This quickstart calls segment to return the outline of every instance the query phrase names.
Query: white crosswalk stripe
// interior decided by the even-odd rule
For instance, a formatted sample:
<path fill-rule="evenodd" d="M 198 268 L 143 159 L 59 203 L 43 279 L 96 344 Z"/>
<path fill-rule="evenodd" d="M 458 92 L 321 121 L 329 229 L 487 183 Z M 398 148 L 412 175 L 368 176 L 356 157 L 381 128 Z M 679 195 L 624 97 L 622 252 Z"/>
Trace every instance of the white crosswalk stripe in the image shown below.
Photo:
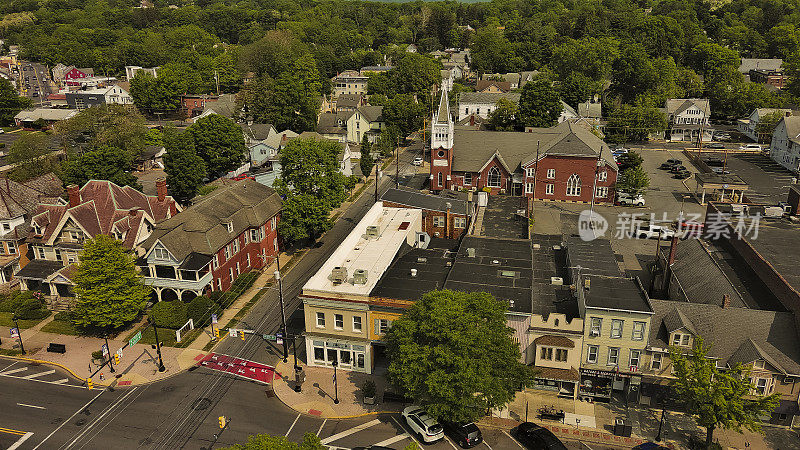
<path fill-rule="evenodd" d="M 4 372 L 0 372 L 0 374 L 5 375 L 9 375 L 23 371 L 27 370 L 27 367 L 21 367 L 23 368 L 19 368 L 10 370 Z"/>
<path fill-rule="evenodd" d="M 56 384 L 63 384 L 68 382 L 70 380 L 66 378 L 58 380 L 52 382 Z"/>
<path fill-rule="evenodd" d="M 407 432 L 402 434 L 398 435 L 385 440 L 375 444 L 373 445 L 377 446 L 388 446 L 393 444 L 404 439 L 410 438 L 410 436 Z"/>
<path fill-rule="evenodd" d="M 379 419 L 376 419 L 369 422 L 359 425 L 326 438 L 321 440 L 321 444 L 325 445 L 329 443 L 343 438 L 350 435 L 366 429 L 381 423 Z"/>
<path fill-rule="evenodd" d="M 27 375 L 20 378 L 26 379 L 30 379 L 52 374 L 56 372 L 55 370 L 47 370 L 49 371 L 40 372 L 29 375 Z"/>

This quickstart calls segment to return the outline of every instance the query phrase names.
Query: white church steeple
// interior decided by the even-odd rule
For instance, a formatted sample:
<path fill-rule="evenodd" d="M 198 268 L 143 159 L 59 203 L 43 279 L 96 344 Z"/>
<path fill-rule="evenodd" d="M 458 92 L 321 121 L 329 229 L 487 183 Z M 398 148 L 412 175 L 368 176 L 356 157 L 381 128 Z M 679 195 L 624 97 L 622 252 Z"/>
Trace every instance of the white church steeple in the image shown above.
<path fill-rule="evenodd" d="M 452 149 L 453 145 L 454 121 L 450 113 L 448 94 L 446 90 L 442 90 L 442 94 L 438 108 L 434 113 L 432 118 L 431 137 L 431 149 L 439 148 Z"/>

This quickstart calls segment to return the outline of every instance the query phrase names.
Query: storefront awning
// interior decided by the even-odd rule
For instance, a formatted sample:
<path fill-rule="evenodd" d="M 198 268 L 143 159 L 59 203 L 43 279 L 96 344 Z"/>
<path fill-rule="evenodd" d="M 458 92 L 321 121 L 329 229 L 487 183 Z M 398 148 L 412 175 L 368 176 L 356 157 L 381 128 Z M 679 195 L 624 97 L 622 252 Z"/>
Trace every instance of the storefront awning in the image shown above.
<path fill-rule="evenodd" d="M 558 381 L 569 381 L 576 382 L 580 380 L 580 373 L 574 368 L 566 369 L 552 368 L 548 367 L 534 366 L 536 373 L 536 378 L 546 379 Z"/>

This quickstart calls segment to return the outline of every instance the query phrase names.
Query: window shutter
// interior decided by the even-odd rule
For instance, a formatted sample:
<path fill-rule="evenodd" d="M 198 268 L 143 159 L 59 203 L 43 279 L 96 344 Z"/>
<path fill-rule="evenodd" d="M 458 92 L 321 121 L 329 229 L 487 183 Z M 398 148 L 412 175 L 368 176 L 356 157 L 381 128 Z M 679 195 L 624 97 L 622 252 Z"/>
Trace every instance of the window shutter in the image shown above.
<path fill-rule="evenodd" d="M 380 320 L 378 319 L 374 319 L 374 334 L 380 334 Z"/>

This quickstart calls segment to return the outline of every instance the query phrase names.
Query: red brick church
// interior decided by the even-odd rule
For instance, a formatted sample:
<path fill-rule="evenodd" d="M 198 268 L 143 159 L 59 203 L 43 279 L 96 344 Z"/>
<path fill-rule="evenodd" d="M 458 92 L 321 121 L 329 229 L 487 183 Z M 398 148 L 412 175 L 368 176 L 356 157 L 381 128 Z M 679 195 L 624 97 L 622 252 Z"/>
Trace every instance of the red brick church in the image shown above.
<path fill-rule="evenodd" d="M 450 112 L 447 92 L 443 92 L 438 109 L 432 116 L 430 185 L 432 191 L 463 188 L 478 190 L 488 187 L 491 193 L 531 197 L 542 200 L 591 202 L 592 189 L 595 185 L 595 202 L 613 202 L 618 170 L 610 149 L 602 140 L 581 126 L 567 121 L 550 128 L 531 128 L 524 132 L 502 132 L 477 130 L 473 127 L 456 127 Z"/>

